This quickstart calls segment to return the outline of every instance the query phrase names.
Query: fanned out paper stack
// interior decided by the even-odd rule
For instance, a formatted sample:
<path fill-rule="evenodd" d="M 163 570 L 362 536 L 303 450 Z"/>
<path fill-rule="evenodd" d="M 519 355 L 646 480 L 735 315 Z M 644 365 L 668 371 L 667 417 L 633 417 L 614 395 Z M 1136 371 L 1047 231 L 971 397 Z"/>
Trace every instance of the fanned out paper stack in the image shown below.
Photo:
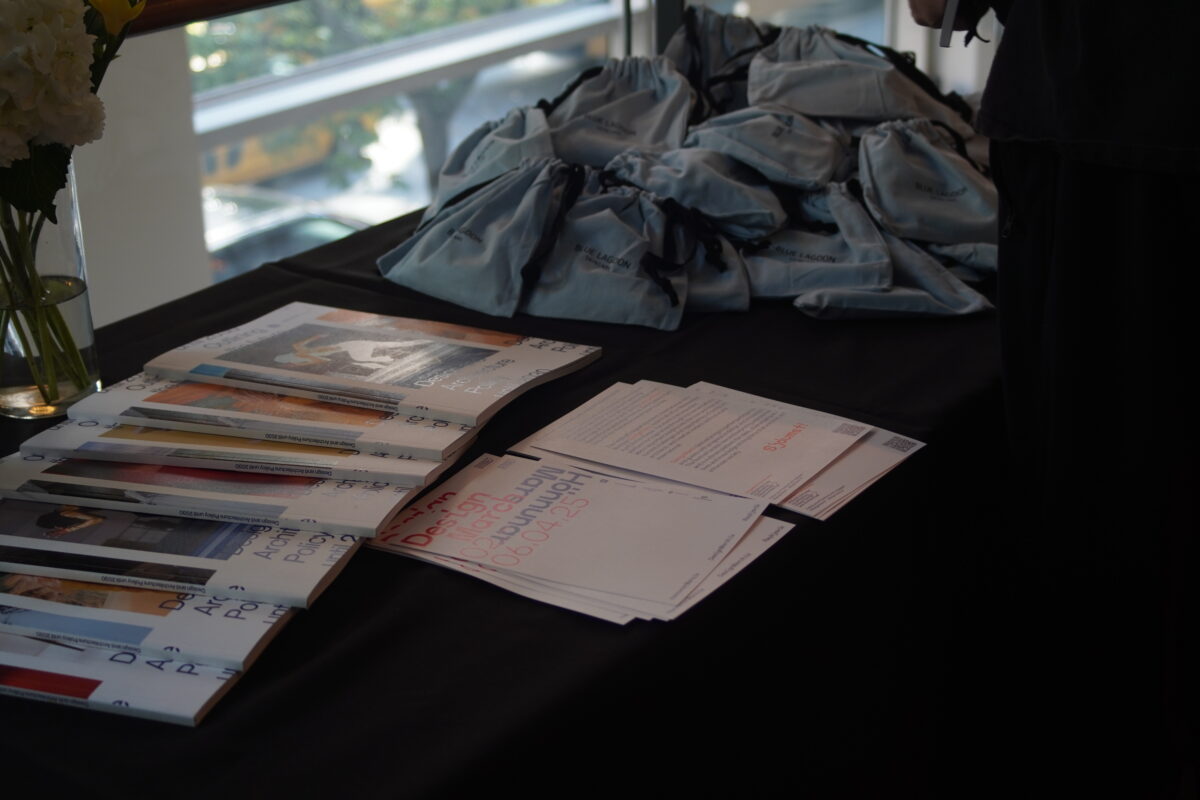
<path fill-rule="evenodd" d="M 551 459 L 534 460 L 513 456 L 483 456 L 400 514 L 396 522 L 368 545 L 456 569 L 532 598 L 620 623 L 636 618 L 672 620 L 717 588 L 793 526 L 760 516 L 767 503 L 689 487 L 629 481 Z"/>
<path fill-rule="evenodd" d="M 611 621 L 676 618 L 743 568 L 793 526 L 761 515 L 769 503 L 824 520 L 922 446 L 918 441 L 849 419 L 703 383 L 685 389 L 643 380 L 635 385 L 617 384 L 511 449 L 526 458 L 484 456 L 403 511 L 392 525 L 367 545 L 455 569 L 523 595 Z"/>

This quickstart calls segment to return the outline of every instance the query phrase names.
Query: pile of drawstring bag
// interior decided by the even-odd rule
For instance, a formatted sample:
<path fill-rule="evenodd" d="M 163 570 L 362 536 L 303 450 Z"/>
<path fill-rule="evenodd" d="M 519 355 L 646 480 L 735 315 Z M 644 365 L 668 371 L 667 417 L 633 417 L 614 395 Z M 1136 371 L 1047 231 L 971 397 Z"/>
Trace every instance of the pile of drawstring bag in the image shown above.
<path fill-rule="evenodd" d="M 583 72 L 555 99 L 511 110 L 504 118 L 481 125 L 455 149 L 441 169 L 434 196 L 413 236 L 378 260 L 384 277 L 424 293 L 494 315 L 530 314 L 676 329 L 684 311 L 745 310 L 753 297 L 791 298 L 798 309 L 817 318 L 852 318 L 968 314 L 991 306 L 975 287 L 995 272 L 997 195 L 983 159 L 984 143 L 971 126 L 972 109 L 960 96 L 943 93 L 901 53 L 820 27 L 776 27 L 691 6 L 662 57 L 614 59 Z"/>

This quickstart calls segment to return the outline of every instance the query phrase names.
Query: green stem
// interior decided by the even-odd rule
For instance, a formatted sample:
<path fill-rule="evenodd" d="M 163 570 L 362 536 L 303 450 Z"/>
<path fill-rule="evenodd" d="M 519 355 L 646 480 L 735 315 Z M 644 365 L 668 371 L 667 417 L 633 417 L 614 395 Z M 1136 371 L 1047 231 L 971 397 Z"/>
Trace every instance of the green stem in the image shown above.
<path fill-rule="evenodd" d="M 27 334 L 22 325 L 23 314 L 21 309 L 15 309 L 11 315 L 12 328 L 19 340 L 22 352 L 25 356 L 29 370 L 45 402 L 51 402 L 47 397 L 46 383 L 42 375 L 38 360 L 31 347 L 31 337 Z M 26 326 L 28 322 L 26 317 Z"/>
<path fill-rule="evenodd" d="M 20 345 L 30 374 L 44 402 L 48 404 L 56 403 L 60 398 L 59 385 L 60 376 L 69 378 L 78 391 L 88 385 L 88 370 L 68 325 L 56 303 L 48 294 L 47 288 L 36 268 L 37 241 L 47 220 L 44 214 L 16 210 L 6 201 L 0 200 L 0 280 L 4 293 L 0 307 L 0 335 L 7 341 L 9 329 L 13 331 Z"/>
<path fill-rule="evenodd" d="M 51 344 L 48 325 L 45 319 L 45 308 L 40 305 L 33 307 L 32 316 L 36 323 L 39 351 L 41 355 L 44 372 L 43 397 L 48 404 L 59 400 L 57 361 L 55 352 Z"/>
<path fill-rule="evenodd" d="M 58 306 L 52 306 L 47 309 L 47 314 L 51 332 L 58 344 L 58 351 L 64 358 L 64 367 L 70 374 L 72 382 L 78 389 L 83 389 L 89 382 L 87 368 L 82 355 L 74 340 L 72 333 Z"/>

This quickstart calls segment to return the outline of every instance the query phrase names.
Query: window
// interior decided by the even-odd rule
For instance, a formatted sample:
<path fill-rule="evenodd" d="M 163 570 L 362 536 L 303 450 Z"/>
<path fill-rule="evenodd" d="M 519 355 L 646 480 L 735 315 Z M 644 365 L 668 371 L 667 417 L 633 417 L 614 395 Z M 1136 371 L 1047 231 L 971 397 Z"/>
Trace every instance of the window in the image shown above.
<path fill-rule="evenodd" d="M 228 194 L 232 187 L 264 189 L 294 214 L 313 215 L 360 227 L 426 206 L 438 169 L 454 145 L 482 123 L 502 117 L 509 109 L 553 96 L 576 74 L 609 54 L 609 35 L 619 20 L 620 9 L 603 0 L 300 0 L 290 3 L 187 25 L 188 59 L 195 94 L 196 126 L 201 144 L 201 181 L 207 191 Z M 206 237 L 217 279 L 234 275 L 248 264 L 217 256 L 217 250 L 229 253 L 228 228 L 214 229 L 206 200 Z M 296 251 L 294 237 L 268 237 L 248 229 L 256 247 L 245 249 L 269 261 Z M 275 251 L 264 249 L 268 238 L 278 246 Z"/>

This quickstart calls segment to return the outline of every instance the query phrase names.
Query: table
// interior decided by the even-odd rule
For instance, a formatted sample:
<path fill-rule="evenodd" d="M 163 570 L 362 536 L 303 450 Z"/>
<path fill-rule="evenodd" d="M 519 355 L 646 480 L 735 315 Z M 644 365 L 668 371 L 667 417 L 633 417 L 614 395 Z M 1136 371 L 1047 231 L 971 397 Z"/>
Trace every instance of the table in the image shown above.
<path fill-rule="evenodd" d="M 255 271 L 97 331 L 103 381 L 125 378 L 150 357 L 193 338 L 244 322 L 293 300 L 487 327 L 602 346 L 604 357 L 585 369 L 528 392 L 489 421 L 463 463 L 483 452 L 498 452 L 617 381 L 711 382 L 863 420 L 924 440 L 929 445 L 826 523 L 778 511 L 796 530 L 722 589 L 677 621 L 617 626 L 521 598 L 458 574 L 383 553 L 363 550 L 309 612 L 300 613 L 196 730 L 0 697 L 4 774 L 10 787 L 28 781 L 62 795 L 124 797 L 468 797 L 484 791 L 515 790 L 529 796 L 744 796 L 808 791 L 819 797 L 926 797 L 975 777 L 987 759 L 972 731 L 990 692 L 977 691 L 976 658 L 989 647 L 988 550 L 996 544 L 1002 470 L 997 348 L 993 316 L 895 321 L 816 321 L 781 302 L 756 302 L 748 313 L 688 315 L 678 332 L 522 316 L 502 320 L 459 308 L 382 281 L 372 261 L 408 234 L 416 220 L 406 217 Z M 40 425 L 6 422 L 0 428 L 8 452 Z"/>

